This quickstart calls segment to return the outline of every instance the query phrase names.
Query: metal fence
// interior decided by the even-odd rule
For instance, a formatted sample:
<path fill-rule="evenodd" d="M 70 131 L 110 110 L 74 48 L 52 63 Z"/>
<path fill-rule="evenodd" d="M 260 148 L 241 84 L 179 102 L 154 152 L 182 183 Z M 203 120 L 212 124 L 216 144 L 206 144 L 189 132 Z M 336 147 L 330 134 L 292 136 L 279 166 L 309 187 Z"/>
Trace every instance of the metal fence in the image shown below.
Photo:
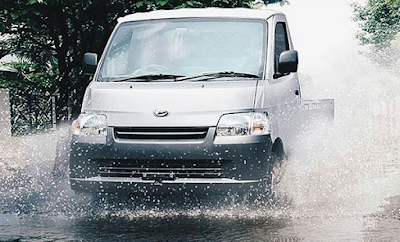
<path fill-rule="evenodd" d="M 29 93 L 21 91 L 17 89 L 10 89 L 11 120 L 11 132 L 13 136 L 17 136 L 55 128 L 56 126 L 55 101 L 56 101 L 55 96 L 51 95 L 51 93 L 47 92 L 40 93 L 40 92 L 33 93 Z"/>

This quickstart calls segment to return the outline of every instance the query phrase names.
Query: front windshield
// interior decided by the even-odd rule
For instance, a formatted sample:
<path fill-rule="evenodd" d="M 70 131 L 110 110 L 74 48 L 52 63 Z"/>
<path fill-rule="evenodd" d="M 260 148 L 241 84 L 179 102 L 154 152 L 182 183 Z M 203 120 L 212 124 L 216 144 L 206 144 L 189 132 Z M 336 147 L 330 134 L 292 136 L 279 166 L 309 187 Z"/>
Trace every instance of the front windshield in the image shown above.
<path fill-rule="evenodd" d="M 266 22 L 261 20 L 231 19 L 208 19 L 208 20 L 192 18 L 192 19 L 157 20 L 124 23 L 120 25 L 110 44 L 101 68 L 99 79 L 112 81 L 112 79 L 135 77 L 146 75 L 164 75 L 189 76 L 200 75 L 204 73 L 209 73 L 226 71 L 252 74 L 261 76 L 266 52 Z"/>

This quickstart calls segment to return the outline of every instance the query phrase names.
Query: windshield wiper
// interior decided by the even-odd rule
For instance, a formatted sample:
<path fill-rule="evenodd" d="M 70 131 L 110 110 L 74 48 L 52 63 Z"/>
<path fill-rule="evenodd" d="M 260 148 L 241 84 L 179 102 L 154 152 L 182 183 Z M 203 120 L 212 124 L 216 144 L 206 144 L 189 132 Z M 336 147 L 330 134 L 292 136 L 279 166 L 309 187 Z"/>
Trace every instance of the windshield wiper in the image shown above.
<path fill-rule="evenodd" d="M 120 78 L 122 79 L 109 80 L 112 82 L 126 82 L 131 81 L 140 82 L 144 82 L 156 80 L 167 79 L 172 79 L 176 80 L 177 78 L 181 78 L 185 77 L 182 75 L 178 75 L 162 74 L 148 74 L 146 75 L 136 76 L 132 77 Z"/>
<path fill-rule="evenodd" d="M 260 77 L 257 75 L 249 73 L 245 73 L 230 71 L 221 71 L 223 72 L 219 72 L 205 73 L 193 76 L 185 77 L 180 77 L 175 79 L 175 81 L 184 81 L 191 80 L 204 77 L 204 78 L 200 80 L 208 80 L 226 77 L 230 77 L 232 78 L 236 77 L 247 78 L 255 78 L 259 79 Z"/>

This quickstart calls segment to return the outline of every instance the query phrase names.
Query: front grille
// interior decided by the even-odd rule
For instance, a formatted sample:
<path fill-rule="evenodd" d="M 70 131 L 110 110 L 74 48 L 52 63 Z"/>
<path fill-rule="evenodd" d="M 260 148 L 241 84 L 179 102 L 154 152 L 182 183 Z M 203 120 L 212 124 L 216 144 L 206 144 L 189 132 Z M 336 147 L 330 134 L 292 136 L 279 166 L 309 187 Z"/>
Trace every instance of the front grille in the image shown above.
<path fill-rule="evenodd" d="M 200 140 L 205 139 L 208 131 L 208 127 L 181 128 L 177 127 L 178 128 L 172 127 L 152 127 L 148 128 L 144 127 L 114 127 L 114 134 L 116 139 L 131 140 Z"/>
<path fill-rule="evenodd" d="M 102 177 L 132 177 L 146 179 L 155 179 L 172 180 L 176 178 L 219 178 L 223 177 L 222 170 L 223 163 L 216 161 L 184 161 L 171 161 L 167 162 L 155 161 L 125 161 L 104 163 L 99 165 L 99 175 Z"/>

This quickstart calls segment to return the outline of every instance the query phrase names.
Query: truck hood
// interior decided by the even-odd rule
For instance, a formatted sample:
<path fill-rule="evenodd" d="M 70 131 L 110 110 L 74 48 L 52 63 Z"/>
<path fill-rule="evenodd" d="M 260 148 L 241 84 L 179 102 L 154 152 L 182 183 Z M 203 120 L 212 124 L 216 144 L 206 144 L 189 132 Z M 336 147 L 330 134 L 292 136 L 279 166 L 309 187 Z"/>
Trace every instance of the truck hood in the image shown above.
<path fill-rule="evenodd" d="M 225 113 L 234 112 L 253 109 L 256 89 L 257 81 L 239 81 L 196 82 L 122 83 L 98 82 L 94 82 L 88 87 L 82 109 L 83 112 L 100 112 L 107 115 L 109 126 L 115 126 L 134 127 L 141 126 L 145 127 L 154 126 L 216 126 L 221 115 Z M 154 113 L 156 109 L 164 110 L 168 110 L 168 115 L 164 117 L 156 117 Z"/>

